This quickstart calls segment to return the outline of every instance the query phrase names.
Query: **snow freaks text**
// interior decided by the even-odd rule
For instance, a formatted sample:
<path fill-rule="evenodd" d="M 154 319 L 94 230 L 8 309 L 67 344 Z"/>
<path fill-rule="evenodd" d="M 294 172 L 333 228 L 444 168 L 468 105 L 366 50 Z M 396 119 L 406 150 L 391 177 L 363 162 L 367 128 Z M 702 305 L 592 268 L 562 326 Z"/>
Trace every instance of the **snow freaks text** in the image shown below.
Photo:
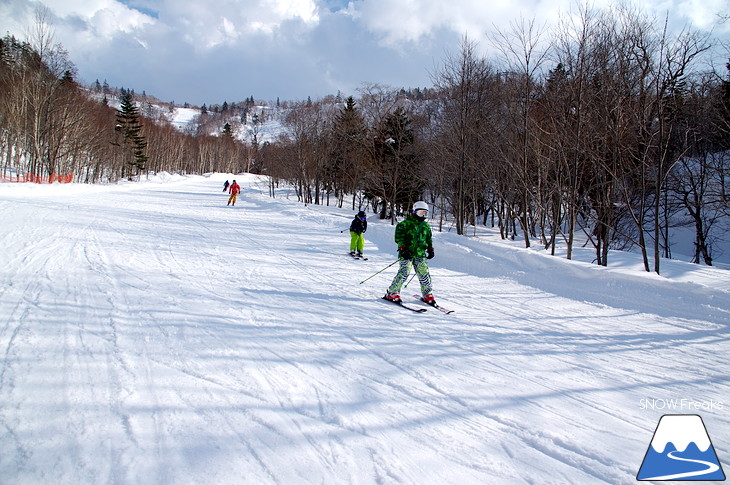
<path fill-rule="evenodd" d="M 709 400 L 698 400 L 683 398 L 671 398 L 667 399 L 659 398 L 641 398 L 639 404 L 641 410 L 662 410 L 685 411 L 699 411 L 724 410 L 724 405 L 723 401 Z"/>

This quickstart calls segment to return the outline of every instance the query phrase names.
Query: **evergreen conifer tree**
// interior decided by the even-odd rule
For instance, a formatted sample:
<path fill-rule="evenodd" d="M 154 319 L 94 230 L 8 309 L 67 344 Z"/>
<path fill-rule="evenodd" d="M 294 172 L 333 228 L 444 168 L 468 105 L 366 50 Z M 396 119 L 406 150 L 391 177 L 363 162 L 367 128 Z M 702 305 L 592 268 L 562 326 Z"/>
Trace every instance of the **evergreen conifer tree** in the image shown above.
<path fill-rule="evenodd" d="M 225 123 L 225 124 L 222 131 L 222 138 L 228 140 L 233 140 L 233 134 L 231 126 L 229 123 Z"/>
<path fill-rule="evenodd" d="M 370 180 L 370 187 L 369 192 L 380 195 L 388 203 L 381 206 L 381 218 L 386 218 L 389 204 L 391 222 L 394 223 L 397 212 L 407 212 L 410 204 L 422 197 L 424 183 L 420 173 L 420 165 L 421 161 L 414 150 L 415 138 L 415 133 L 411 125 L 410 115 L 401 107 L 399 107 L 387 115 L 376 137 L 377 154 Z"/>
<path fill-rule="evenodd" d="M 367 153 L 365 149 L 367 128 L 363 117 L 356 105 L 355 99 L 351 96 L 345 100 L 345 106 L 336 117 L 333 126 L 332 149 L 326 169 L 327 177 L 331 178 L 333 187 L 338 194 L 340 203 L 345 192 L 354 193 L 361 184 L 361 178 L 366 165 Z"/>
<path fill-rule="evenodd" d="M 120 108 L 117 112 L 115 129 L 122 136 L 121 143 L 118 144 L 124 151 L 124 156 L 127 163 L 131 168 L 135 169 L 137 175 L 146 168 L 148 157 L 146 153 L 147 142 L 142 132 L 142 126 L 139 111 L 133 99 L 133 92 L 122 89 L 120 98 L 121 104 Z"/>
<path fill-rule="evenodd" d="M 72 72 L 70 70 L 66 70 L 63 75 L 61 79 L 61 83 L 66 85 L 73 84 L 75 83 Z"/>

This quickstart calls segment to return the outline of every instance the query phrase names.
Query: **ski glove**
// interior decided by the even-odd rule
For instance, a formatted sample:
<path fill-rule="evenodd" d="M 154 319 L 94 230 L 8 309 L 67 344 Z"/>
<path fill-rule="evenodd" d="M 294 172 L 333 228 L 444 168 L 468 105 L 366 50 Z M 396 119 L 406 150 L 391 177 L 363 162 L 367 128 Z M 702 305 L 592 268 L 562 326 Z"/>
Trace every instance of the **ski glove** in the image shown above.
<path fill-rule="evenodd" d="M 434 256 L 434 249 L 432 248 L 428 248 L 427 251 L 427 259 L 432 259 Z"/>
<path fill-rule="evenodd" d="M 400 257 L 405 260 L 409 260 L 413 258 L 408 248 L 404 246 L 401 247 L 397 249 Z"/>

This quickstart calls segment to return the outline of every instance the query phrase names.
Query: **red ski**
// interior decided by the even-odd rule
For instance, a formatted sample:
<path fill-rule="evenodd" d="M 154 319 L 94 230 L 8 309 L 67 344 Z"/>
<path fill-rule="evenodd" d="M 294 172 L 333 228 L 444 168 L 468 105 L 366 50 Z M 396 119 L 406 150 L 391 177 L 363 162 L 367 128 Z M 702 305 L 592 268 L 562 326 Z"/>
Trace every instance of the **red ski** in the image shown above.
<path fill-rule="evenodd" d="M 413 296 L 417 299 L 423 303 L 427 304 L 442 312 L 442 313 L 449 314 L 455 312 L 452 310 L 450 310 L 442 306 L 438 305 L 435 301 L 431 302 L 424 301 L 420 295 L 414 294 Z"/>
<path fill-rule="evenodd" d="M 422 313 L 427 311 L 423 308 L 414 308 L 409 306 L 405 304 L 401 301 L 396 301 L 390 300 L 384 297 L 382 297 L 383 300 L 397 305 L 408 310 L 418 313 Z"/>

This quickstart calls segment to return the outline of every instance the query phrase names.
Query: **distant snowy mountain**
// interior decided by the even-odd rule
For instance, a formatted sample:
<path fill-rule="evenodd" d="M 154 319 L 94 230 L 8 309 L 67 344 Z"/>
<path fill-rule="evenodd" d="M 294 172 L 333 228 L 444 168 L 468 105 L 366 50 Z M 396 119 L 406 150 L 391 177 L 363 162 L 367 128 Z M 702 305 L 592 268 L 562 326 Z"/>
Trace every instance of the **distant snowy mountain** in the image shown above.
<path fill-rule="evenodd" d="M 240 108 L 232 108 L 224 112 L 211 109 L 204 112 L 202 108 L 188 105 L 180 106 L 169 103 L 165 103 L 152 96 L 142 95 L 135 95 L 135 100 L 141 114 L 146 118 L 158 122 L 167 122 L 182 132 L 196 134 L 203 132 L 215 136 L 220 135 L 226 122 L 231 125 L 235 138 L 246 143 L 252 143 L 254 139 L 259 143 L 273 142 L 288 131 L 283 122 L 289 112 L 287 108 L 273 107 L 263 104 L 250 106 L 244 110 Z M 90 97 L 99 101 L 106 98 L 106 102 L 112 109 L 120 109 L 120 103 L 115 89 L 108 93 L 99 92 L 87 88 L 87 93 Z"/>

